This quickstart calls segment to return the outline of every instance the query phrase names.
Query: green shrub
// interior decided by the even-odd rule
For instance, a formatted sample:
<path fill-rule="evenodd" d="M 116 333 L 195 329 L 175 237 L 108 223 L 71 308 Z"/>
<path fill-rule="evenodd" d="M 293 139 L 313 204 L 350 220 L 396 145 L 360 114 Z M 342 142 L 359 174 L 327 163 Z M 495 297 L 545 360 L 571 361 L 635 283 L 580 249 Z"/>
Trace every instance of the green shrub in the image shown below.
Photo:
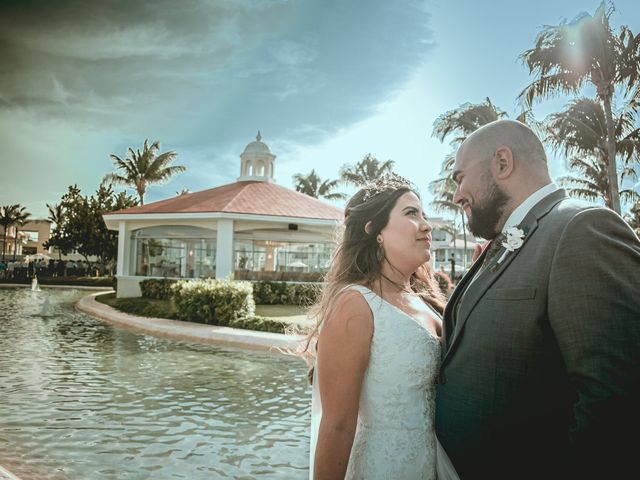
<path fill-rule="evenodd" d="M 140 282 L 140 288 L 142 293 L 142 297 L 153 299 L 169 299 L 171 294 L 171 286 L 177 282 L 177 280 L 167 279 L 147 279 Z"/>
<path fill-rule="evenodd" d="M 118 299 L 115 299 L 114 308 L 129 314 L 148 317 L 174 319 L 177 318 L 175 309 L 173 307 L 170 302 L 155 302 L 142 298 L 122 298 Z"/>
<path fill-rule="evenodd" d="M 226 326 L 232 321 L 239 318 L 252 316 L 255 312 L 255 306 L 251 283 L 231 280 L 208 279 L 204 280 L 180 280 L 171 287 L 173 300 L 175 305 L 178 319 L 209 324 Z"/>
<path fill-rule="evenodd" d="M 307 306 L 316 302 L 320 291 L 320 285 L 312 283 L 294 283 L 280 282 L 258 281 L 253 283 L 253 296 L 257 304 L 286 304 Z"/>
<path fill-rule="evenodd" d="M 229 323 L 230 327 L 234 328 L 277 333 L 285 333 L 286 323 L 263 317 L 257 316 L 249 316 L 251 317 L 239 318 L 234 320 Z"/>

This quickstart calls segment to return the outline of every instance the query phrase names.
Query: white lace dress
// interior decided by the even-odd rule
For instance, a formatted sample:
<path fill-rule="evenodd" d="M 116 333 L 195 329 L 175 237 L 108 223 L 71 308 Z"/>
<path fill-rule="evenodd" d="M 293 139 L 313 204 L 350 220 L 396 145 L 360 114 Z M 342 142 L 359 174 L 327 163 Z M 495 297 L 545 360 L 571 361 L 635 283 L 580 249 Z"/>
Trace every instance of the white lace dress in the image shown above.
<path fill-rule="evenodd" d="M 373 313 L 374 329 L 368 366 L 364 376 L 359 406 L 357 426 L 346 475 L 346 479 L 435 479 L 437 443 L 434 426 L 436 379 L 440 364 L 441 346 L 438 340 L 412 317 L 363 286 L 356 285 L 348 287 L 360 292 L 368 303 Z M 312 405 L 310 465 L 310 478 L 313 478 L 313 461 L 322 411 L 316 371 L 314 375 Z"/>

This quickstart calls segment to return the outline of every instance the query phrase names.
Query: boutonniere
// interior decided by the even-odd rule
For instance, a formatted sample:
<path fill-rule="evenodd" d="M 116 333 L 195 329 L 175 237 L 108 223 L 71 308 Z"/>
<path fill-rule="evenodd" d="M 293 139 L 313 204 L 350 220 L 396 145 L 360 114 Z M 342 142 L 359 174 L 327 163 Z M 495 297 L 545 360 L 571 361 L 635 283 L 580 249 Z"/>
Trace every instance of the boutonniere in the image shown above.
<path fill-rule="evenodd" d="M 502 245 L 505 249 L 505 250 L 498 260 L 493 269 L 495 271 L 510 253 L 519 249 L 523 244 L 528 232 L 528 226 L 519 227 L 515 226 L 507 229 L 504 234 L 504 240 L 502 241 Z"/>

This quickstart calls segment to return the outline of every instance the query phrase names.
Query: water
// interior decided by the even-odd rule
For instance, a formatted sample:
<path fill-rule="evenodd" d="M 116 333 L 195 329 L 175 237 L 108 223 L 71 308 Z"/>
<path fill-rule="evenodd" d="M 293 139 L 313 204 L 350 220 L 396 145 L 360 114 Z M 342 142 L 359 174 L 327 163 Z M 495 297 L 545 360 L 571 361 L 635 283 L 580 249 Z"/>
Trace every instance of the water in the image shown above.
<path fill-rule="evenodd" d="M 88 292 L 73 290 L 44 289 L 40 291 L 0 288 L 0 462 L 25 479 L 64 479 L 73 480 L 118 479 L 306 478 L 308 468 L 310 391 L 305 382 L 306 367 L 303 362 L 277 354 L 186 344 L 133 333 L 116 328 L 75 311 L 72 304 Z"/>

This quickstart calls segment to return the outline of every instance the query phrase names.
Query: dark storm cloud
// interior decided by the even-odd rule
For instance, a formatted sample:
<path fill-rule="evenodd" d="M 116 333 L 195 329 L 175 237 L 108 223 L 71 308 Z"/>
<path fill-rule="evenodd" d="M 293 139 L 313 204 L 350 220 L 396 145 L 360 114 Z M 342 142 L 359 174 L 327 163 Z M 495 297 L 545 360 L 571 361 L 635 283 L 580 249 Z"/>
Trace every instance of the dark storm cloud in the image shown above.
<path fill-rule="evenodd" d="M 5 67 L 0 74 L 0 109 L 27 108 L 43 114 L 86 122 L 117 122 L 127 127 L 143 126 L 179 137 L 174 140 L 205 144 L 242 134 L 243 139 L 258 126 L 268 130 L 272 137 L 286 131 L 303 136 L 332 131 L 367 114 L 404 82 L 430 48 L 427 15 L 419 3 L 406 2 L 276 1 L 73 1 L 24 1 L 3 3 L 0 19 L 0 51 Z"/>
<path fill-rule="evenodd" d="M 320 142 L 341 129 L 367 117 L 406 84 L 431 49 L 428 16 L 422 2 L 271 0 L 208 1 L 204 0 L 34 0 L 6 1 L 0 2 L 0 139 L 4 151 L 0 204 L 22 202 L 34 212 L 45 212 L 41 196 L 47 191 L 50 204 L 56 202 L 69 184 L 77 183 L 87 193 L 95 189 L 105 173 L 113 169 L 108 154 L 126 155 L 127 147 L 139 148 L 145 138 L 161 141 L 162 150 L 177 150 L 179 162 L 189 169 L 166 186 L 152 189 L 149 201 L 168 196 L 185 186 L 194 191 L 233 181 L 238 176 L 239 154 L 259 128 L 282 164 L 299 160 L 287 154 L 298 146 Z"/>

